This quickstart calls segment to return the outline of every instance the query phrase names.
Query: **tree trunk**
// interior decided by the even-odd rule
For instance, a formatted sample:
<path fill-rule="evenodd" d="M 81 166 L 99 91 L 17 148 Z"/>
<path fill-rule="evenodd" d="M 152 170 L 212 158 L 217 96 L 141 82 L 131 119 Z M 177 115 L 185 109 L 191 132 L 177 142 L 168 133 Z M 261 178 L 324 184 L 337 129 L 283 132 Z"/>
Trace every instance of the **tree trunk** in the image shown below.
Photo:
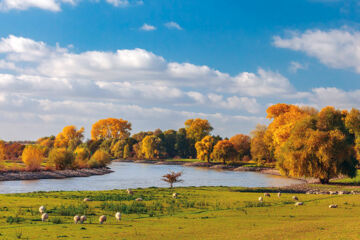
<path fill-rule="evenodd" d="M 173 188 L 173 183 L 170 183 L 170 188 Z"/>

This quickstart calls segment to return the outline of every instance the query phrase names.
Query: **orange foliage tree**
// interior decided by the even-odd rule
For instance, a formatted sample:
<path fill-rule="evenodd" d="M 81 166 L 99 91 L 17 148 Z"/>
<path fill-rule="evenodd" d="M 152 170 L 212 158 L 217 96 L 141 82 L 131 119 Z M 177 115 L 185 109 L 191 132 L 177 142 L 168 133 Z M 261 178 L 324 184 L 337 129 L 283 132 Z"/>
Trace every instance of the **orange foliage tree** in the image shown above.
<path fill-rule="evenodd" d="M 250 151 L 251 139 L 249 136 L 242 134 L 237 134 L 229 139 L 230 141 L 233 145 L 238 154 L 238 159 L 241 160 L 246 156 L 250 157 Z"/>
<path fill-rule="evenodd" d="M 217 161 L 222 161 L 225 165 L 226 163 L 226 161 L 230 161 L 235 159 L 237 153 L 232 143 L 228 140 L 221 140 L 215 145 L 213 151 L 211 155 L 211 158 Z"/>
<path fill-rule="evenodd" d="M 109 118 L 107 119 L 103 119 L 93 124 L 91 132 L 91 136 L 93 140 L 108 139 L 114 138 L 115 139 L 124 139 L 130 137 L 131 125 L 132 124 L 127 121 L 122 119 Z"/>
<path fill-rule="evenodd" d="M 197 158 L 203 161 L 211 162 L 210 161 L 210 156 L 213 150 L 215 141 L 214 137 L 210 136 L 205 136 L 202 140 L 197 142 L 195 145 L 195 146 L 197 153 Z"/>
<path fill-rule="evenodd" d="M 56 136 L 54 144 L 54 147 L 59 148 L 71 148 L 71 150 L 75 150 L 75 149 L 81 142 L 84 136 L 83 134 L 84 132 L 84 128 L 82 127 L 81 129 L 77 130 L 75 126 L 71 125 L 72 126 L 67 126 L 63 128 L 62 132 L 61 132 Z"/>
<path fill-rule="evenodd" d="M 44 149 L 42 146 L 36 145 L 27 145 L 24 150 L 22 154 L 22 160 L 25 164 L 28 170 L 33 171 L 40 170 L 41 166 L 42 161 L 43 163 L 44 157 Z"/>
<path fill-rule="evenodd" d="M 208 121 L 209 120 L 197 118 L 195 119 L 189 119 L 185 121 L 185 126 L 187 138 L 193 139 L 196 142 L 201 141 L 205 136 L 209 135 L 213 128 Z"/>

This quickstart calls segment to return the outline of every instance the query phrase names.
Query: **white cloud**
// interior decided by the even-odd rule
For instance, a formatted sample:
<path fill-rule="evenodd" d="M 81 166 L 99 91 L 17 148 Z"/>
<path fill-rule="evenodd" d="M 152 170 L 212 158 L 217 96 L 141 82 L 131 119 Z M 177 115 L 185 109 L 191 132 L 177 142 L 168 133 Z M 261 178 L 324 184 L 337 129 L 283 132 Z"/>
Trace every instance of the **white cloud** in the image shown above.
<path fill-rule="evenodd" d="M 144 23 L 140 28 L 140 30 L 145 31 L 152 31 L 156 30 L 156 27 L 155 26 Z"/>
<path fill-rule="evenodd" d="M 310 104 L 320 109 L 326 106 L 335 106 L 335 107 L 343 109 L 360 108 L 360 90 L 346 91 L 337 88 L 331 87 L 327 87 L 329 88 L 316 88 L 312 90 L 312 93 L 309 99 Z"/>
<path fill-rule="evenodd" d="M 168 22 L 164 24 L 168 29 L 171 29 L 182 30 L 182 28 L 178 23 L 171 21 L 172 22 Z"/>
<path fill-rule="evenodd" d="M 30 8 L 37 8 L 45 10 L 52 11 L 56 12 L 61 10 L 61 4 L 64 3 L 75 5 L 75 1 L 73 0 L 1 0 L 0 3 L 0 10 L 4 11 L 13 10 L 11 9 L 20 10 L 26 10 Z"/>
<path fill-rule="evenodd" d="M 299 63 L 300 62 L 293 61 L 291 63 L 290 61 L 289 71 L 292 73 L 297 73 L 299 69 L 300 70 L 304 70 L 308 68 L 308 65 Z"/>
<path fill-rule="evenodd" d="M 290 37 L 284 38 L 277 36 L 274 37 L 274 45 L 277 47 L 290 49 L 296 51 L 300 51 L 304 52 L 308 55 L 317 58 L 321 62 L 326 65 L 333 68 L 352 68 L 358 73 L 360 73 L 360 32 L 334 29 L 329 31 L 315 30 L 308 30 L 303 33 L 292 33 Z"/>

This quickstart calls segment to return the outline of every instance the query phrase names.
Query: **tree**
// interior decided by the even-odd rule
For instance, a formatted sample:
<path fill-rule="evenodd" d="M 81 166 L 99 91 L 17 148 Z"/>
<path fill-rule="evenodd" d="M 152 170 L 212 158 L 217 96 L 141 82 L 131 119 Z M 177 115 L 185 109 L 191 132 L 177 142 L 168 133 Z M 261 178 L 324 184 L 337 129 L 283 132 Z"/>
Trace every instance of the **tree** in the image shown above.
<path fill-rule="evenodd" d="M 155 136 L 156 135 L 150 135 L 152 136 L 147 136 L 142 140 L 141 145 L 141 151 L 143 155 L 146 159 L 150 159 L 159 158 L 161 153 L 161 140 L 160 138 Z"/>
<path fill-rule="evenodd" d="M 44 157 L 44 148 L 38 145 L 27 145 L 24 150 L 22 154 L 22 160 L 25 164 L 27 169 L 31 171 L 33 171 L 40 170 L 42 161 L 43 161 Z"/>
<path fill-rule="evenodd" d="M 211 162 L 210 161 L 210 156 L 213 150 L 215 141 L 214 137 L 210 136 L 205 136 L 202 140 L 196 143 L 195 146 L 197 153 L 197 158 L 203 161 Z"/>
<path fill-rule="evenodd" d="M 182 182 L 184 181 L 182 179 L 178 179 L 182 176 L 182 172 L 175 172 L 171 171 L 170 173 L 163 175 L 163 176 L 162 180 L 170 184 L 170 188 L 173 188 L 173 184 L 175 183 Z"/>
<path fill-rule="evenodd" d="M 187 138 L 194 140 L 194 143 L 200 141 L 206 136 L 209 135 L 213 128 L 208 121 L 209 120 L 197 118 L 195 119 L 189 119 L 185 121 L 185 126 Z"/>
<path fill-rule="evenodd" d="M 177 131 L 176 138 L 175 149 L 177 153 L 180 157 L 185 158 L 189 156 L 189 143 L 186 135 L 186 131 L 185 128 L 181 128 Z"/>
<path fill-rule="evenodd" d="M 62 132 L 61 132 L 56 136 L 54 144 L 54 147 L 59 148 L 68 148 L 73 151 L 74 150 L 75 150 L 78 145 L 81 144 L 83 138 L 84 128 L 82 127 L 81 129 L 77 130 L 75 126 L 71 125 L 72 126 L 67 126 L 63 128 Z"/>
<path fill-rule="evenodd" d="M 211 158 L 217 161 L 222 161 L 225 165 L 226 163 L 226 161 L 233 160 L 236 156 L 237 153 L 232 143 L 228 140 L 221 140 L 215 145 L 213 151 L 211 155 Z"/>
<path fill-rule="evenodd" d="M 48 166 L 53 165 L 57 170 L 72 169 L 74 168 L 74 164 L 75 156 L 73 152 L 65 148 L 54 148 L 50 151 L 48 159 Z"/>
<path fill-rule="evenodd" d="M 356 109 L 353 108 L 346 116 L 345 119 L 345 125 L 349 132 L 354 135 L 355 139 L 355 145 L 354 147 L 356 151 L 358 162 L 360 159 L 360 111 Z"/>
<path fill-rule="evenodd" d="M 251 133 L 251 143 L 250 147 L 252 159 L 259 163 L 257 164 L 274 162 L 275 160 L 273 154 L 270 150 L 269 146 L 266 144 L 265 139 L 265 135 L 267 128 L 265 125 L 257 125 L 255 131 L 254 129 Z"/>
<path fill-rule="evenodd" d="M 129 144 L 127 144 L 124 146 L 123 155 L 123 159 L 126 159 L 130 157 L 130 148 Z"/>
<path fill-rule="evenodd" d="M 101 149 L 99 149 L 94 153 L 89 162 L 89 167 L 94 168 L 100 167 L 104 167 L 111 162 L 111 159 L 109 154 L 105 151 Z"/>
<path fill-rule="evenodd" d="M 162 142 L 164 148 L 169 157 L 175 157 L 177 153 L 175 148 L 177 135 L 175 130 L 167 130 L 165 131 L 164 132 L 164 138 Z"/>
<path fill-rule="evenodd" d="M 122 139 L 130 137 L 131 125 L 132 124 L 127 121 L 122 119 L 109 118 L 107 119 L 102 119 L 92 125 L 91 136 L 93 140 L 106 139 L 112 138 L 117 139 Z"/>
<path fill-rule="evenodd" d="M 76 167 L 83 168 L 87 167 L 88 166 L 88 162 L 90 157 L 90 153 L 89 149 L 88 149 L 84 147 L 77 147 L 75 151 L 74 150 L 75 158 L 75 163 Z"/>
<path fill-rule="evenodd" d="M 238 154 L 238 159 L 241 160 L 242 160 L 244 156 L 250 156 L 250 151 L 251 139 L 249 136 L 242 134 L 238 134 L 230 138 L 230 141 L 233 145 Z"/>

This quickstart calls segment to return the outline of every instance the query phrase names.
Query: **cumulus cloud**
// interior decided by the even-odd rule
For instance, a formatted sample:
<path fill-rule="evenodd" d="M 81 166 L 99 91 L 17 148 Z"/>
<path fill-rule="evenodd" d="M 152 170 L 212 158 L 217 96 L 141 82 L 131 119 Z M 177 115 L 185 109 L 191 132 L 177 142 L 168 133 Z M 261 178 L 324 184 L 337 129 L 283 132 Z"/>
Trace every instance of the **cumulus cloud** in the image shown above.
<path fill-rule="evenodd" d="M 178 23 L 171 21 L 172 22 L 168 22 L 164 24 L 168 29 L 171 29 L 182 30 L 182 28 Z"/>
<path fill-rule="evenodd" d="M 146 23 L 144 23 L 140 28 L 140 30 L 145 31 L 152 31 L 156 30 L 156 27 L 152 25 L 150 25 Z"/>
<path fill-rule="evenodd" d="M 322 63 L 330 67 L 341 69 L 349 68 L 353 69 L 358 73 L 360 73 L 360 32 L 334 29 L 328 31 L 316 30 L 308 30 L 303 33 L 293 33 L 288 37 L 274 36 L 274 44 L 276 47 L 289 49 L 303 52 L 310 56 L 318 59 Z"/>
<path fill-rule="evenodd" d="M 26 10 L 30 8 L 38 8 L 44 10 L 52 11 L 56 12 L 61 10 L 61 4 L 64 3 L 75 5 L 75 0 L 1 0 L 0 3 L 0 10 L 4 11 L 13 10 L 11 9 L 18 10 Z"/>

